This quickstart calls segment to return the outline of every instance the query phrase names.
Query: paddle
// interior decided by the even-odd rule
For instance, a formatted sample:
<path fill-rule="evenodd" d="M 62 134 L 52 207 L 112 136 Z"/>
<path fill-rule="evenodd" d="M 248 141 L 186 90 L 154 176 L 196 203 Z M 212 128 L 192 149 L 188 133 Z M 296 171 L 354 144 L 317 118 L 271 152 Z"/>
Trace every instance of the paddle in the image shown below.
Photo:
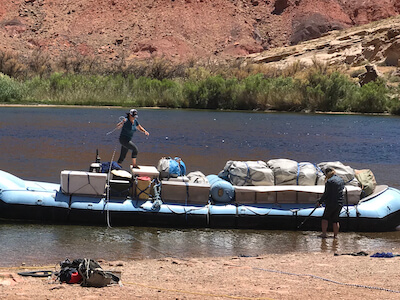
<path fill-rule="evenodd" d="M 309 219 L 314 212 L 320 205 L 319 201 L 320 199 L 318 200 L 317 201 L 314 208 L 311 212 L 303 221 L 297 228 L 298 229 Z"/>

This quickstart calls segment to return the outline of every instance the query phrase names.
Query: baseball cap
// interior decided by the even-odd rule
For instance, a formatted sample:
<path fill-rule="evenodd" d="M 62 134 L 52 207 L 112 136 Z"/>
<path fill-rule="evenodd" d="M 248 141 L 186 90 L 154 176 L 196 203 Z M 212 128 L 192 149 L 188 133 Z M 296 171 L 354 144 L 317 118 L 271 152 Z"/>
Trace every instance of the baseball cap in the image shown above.
<path fill-rule="evenodd" d="M 136 117 L 138 116 L 138 111 L 135 109 L 131 109 L 129 113 L 131 116 Z"/>

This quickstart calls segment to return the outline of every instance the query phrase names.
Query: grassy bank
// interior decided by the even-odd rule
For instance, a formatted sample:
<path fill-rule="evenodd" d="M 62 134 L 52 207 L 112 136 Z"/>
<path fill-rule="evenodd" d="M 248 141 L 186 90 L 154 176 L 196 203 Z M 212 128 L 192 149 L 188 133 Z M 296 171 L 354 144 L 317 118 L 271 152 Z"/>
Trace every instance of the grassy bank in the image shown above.
<path fill-rule="evenodd" d="M 199 65 L 191 63 L 177 65 L 161 60 L 94 68 L 89 62 L 58 64 L 58 69 L 44 62 L 19 64 L 14 58 L 14 68 L 10 68 L 10 59 L 7 67 L 0 55 L 0 103 L 74 105 L 142 106 L 155 107 L 214 109 L 264 110 L 291 111 L 321 111 L 375 113 L 387 112 L 400 115 L 399 85 L 388 85 L 384 78 L 360 87 L 356 80 L 341 70 L 332 68 L 317 62 L 308 67 L 295 64 L 284 70 L 275 70 L 259 65 L 231 64 L 207 64 Z"/>

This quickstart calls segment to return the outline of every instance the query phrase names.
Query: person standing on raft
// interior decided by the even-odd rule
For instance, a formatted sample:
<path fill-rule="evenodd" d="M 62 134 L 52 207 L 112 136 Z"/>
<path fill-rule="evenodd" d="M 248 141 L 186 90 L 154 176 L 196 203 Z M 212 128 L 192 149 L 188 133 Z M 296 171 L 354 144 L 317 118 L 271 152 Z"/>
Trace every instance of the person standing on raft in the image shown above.
<path fill-rule="evenodd" d="M 341 210 L 343 206 L 343 201 L 344 197 L 343 192 L 345 185 L 345 183 L 343 179 L 337 175 L 334 169 L 328 167 L 324 171 L 326 177 L 325 190 L 322 196 L 319 201 L 319 205 L 325 202 L 325 209 L 322 218 L 321 224 L 322 234 L 318 236 L 322 238 L 327 238 L 327 230 L 329 222 L 331 222 L 333 228 L 334 238 L 337 238 L 340 226 L 339 223 L 339 217 Z"/>
<path fill-rule="evenodd" d="M 149 132 L 145 130 L 145 128 L 140 125 L 137 119 L 138 117 L 138 113 L 136 109 L 131 109 L 126 118 L 117 124 L 117 128 L 122 128 L 119 138 L 119 141 L 121 145 L 121 149 L 120 156 L 118 160 L 118 164 L 121 164 L 124 160 L 127 154 L 128 150 L 132 150 L 132 168 L 138 168 L 137 162 L 138 148 L 131 140 L 135 131 L 138 130 L 142 132 L 147 136 L 149 136 Z"/>

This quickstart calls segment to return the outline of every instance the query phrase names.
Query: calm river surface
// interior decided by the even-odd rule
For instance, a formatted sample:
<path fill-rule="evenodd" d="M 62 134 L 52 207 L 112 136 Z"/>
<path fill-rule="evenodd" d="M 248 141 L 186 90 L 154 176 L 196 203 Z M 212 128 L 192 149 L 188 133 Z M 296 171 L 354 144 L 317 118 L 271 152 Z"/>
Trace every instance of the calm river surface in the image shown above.
<path fill-rule="evenodd" d="M 400 118 L 387 116 L 323 115 L 276 113 L 225 112 L 177 110 L 143 110 L 139 111 L 139 121 L 150 133 L 149 138 L 137 132 L 134 137 L 140 152 L 138 160 L 141 165 L 156 165 L 161 156 L 178 156 L 183 159 L 189 172 L 199 170 L 206 174 L 215 174 L 222 170 L 227 160 L 268 160 L 276 158 L 287 158 L 302 162 L 340 161 L 357 169 L 368 168 L 373 171 L 378 183 L 400 188 L 400 138 Z M 122 259 L 171 256 L 177 257 L 251 255 L 300 251 L 354 252 L 363 250 L 368 252 L 396 250 L 400 251 L 400 232 L 380 233 L 341 233 L 339 241 L 317 239 L 318 232 L 294 232 L 272 231 L 144 228 L 135 227 L 119 228 L 96 227 L 11 224 L 3 221 L 0 225 L 0 266 L 55 262 L 69 258 L 91 257 L 97 259 Z M 29 180 L 59 182 L 60 172 L 65 169 L 88 170 L 98 148 L 102 161 L 110 161 L 116 149 L 115 156 L 119 156 L 118 131 L 112 132 L 120 117 L 125 114 L 126 109 L 114 108 L 0 107 L 0 169 Z M 130 158 L 122 165 L 128 170 Z"/>

